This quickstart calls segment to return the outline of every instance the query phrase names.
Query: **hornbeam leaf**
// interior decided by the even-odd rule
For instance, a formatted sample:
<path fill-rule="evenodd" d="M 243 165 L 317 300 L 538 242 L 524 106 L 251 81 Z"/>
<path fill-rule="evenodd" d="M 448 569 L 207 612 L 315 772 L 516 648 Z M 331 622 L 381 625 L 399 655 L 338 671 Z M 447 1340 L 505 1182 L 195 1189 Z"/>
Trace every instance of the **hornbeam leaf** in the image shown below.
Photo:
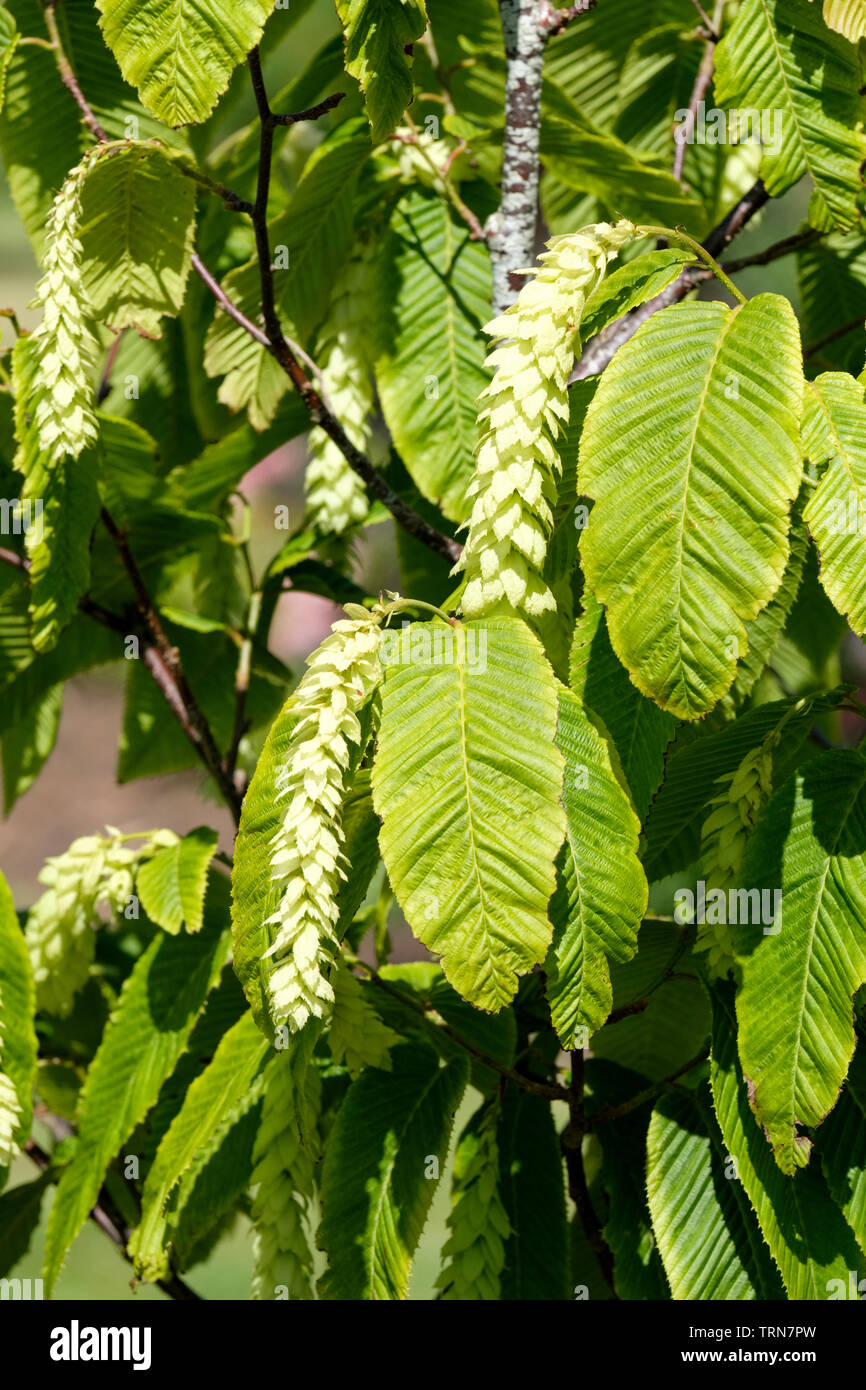
<path fill-rule="evenodd" d="M 437 1173 L 444 1165 L 452 1124 L 469 1077 L 466 1056 L 456 1056 L 442 1066 L 438 1054 L 426 1044 L 405 1043 L 391 1051 L 392 1071 L 369 1068 L 350 1086 L 328 1141 L 322 1178 L 322 1222 L 319 1239 L 330 1260 L 321 1288 L 325 1299 L 401 1300 L 407 1298 L 410 1267 L 438 1183 L 431 1174 L 430 1159 L 438 1158 Z"/>
<path fill-rule="evenodd" d="M 640 691 L 682 719 L 700 719 L 730 687 L 747 643 L 746 623 L 757 616 L 778 590 L 788 559 L 789 512 L 803 474 L 798 430 L 804 381 L 797 323 L 788 301 L 768 293 L 732 310 L 717 302 L 674 305 L 656 314 L 616 353 L 589 408 L 580 449 L 579 474 L 584 491 L 595 502 L 580 544 L 588 588 L 605 607 L 611 644 Z M 766 373 L 766 341 L 774 343 L 774 372 Z"/>
<path fill-rule="evenodd" d="M 562 1300 L 571 1297 L 563 1161 L 550 1104 L 543 1099 L 509 1084 L 504 1091 L 497 1137 L 500 1165 L 500 1192 L 511 1227 L 501 1285 L 501 1297 L 503 1301 Z"/>
<path fill-rule="evenodd" d="M 603 609 L 589 593 L 583 595 L 584 613 L 576 621 L 570 657 L 570 686 L 583 704 L 604 722 L 604 732 L 611 738 L 639 817 L 644 817 L 663 777 L 665 751 L 677 728 L 674 718 L 640 693 L 611 648 Z"/>
<path fill-rule="evenodd" d="M 408 47 L 424 33 L 427 20 L 423 0 L 336 0 L 337 11 L 344 29 L 345 41 L 345 64 L 348 72 L 359 80 L 364 95 L 374 142 L 378 143 L 390 136 L 414 98 Z"/>
<path fill-rule="evenodd" d="M 68 1250 L 95 1203 L 109 1162 L 151 1107 L 183 1051 L 195 1021 L 227 960 L 230 940 L 220 921 L 221 912 L 214 912 L 214 919 L 199 935 L 158 936 L 138 960 L 126 982 L 87 1076 L 80 1102 L 78 1143 L 73 1159 L 63 1173 L 51 1212 L 46 1239 L 44 1276 L 48 1293 L 53 1289 Z"/>
<path fill-rule="evenodd" d="M 519 976 L 544 959 L 552 933 L 546 910 L 555 882 L 554 863 L 565 833 L 565 816 L 559 801 L 564 760 L 556 747 L 556 683 L 538 640 L 520 620 L 505 617 L 446 629 L 439 623 L 414 625 L 410 642 L 399 641 L 386 665 L 379 744 L 372 780 L 375 809 L 383 819 L 380 844 L 391 884 L 415 935 L 440 956 L 447 979 L 470 1003 L 495 1012 L 511 1000 Z M 433 639 L 442 641 L 450 659 L 436 660 Z"/>
<path fill-rule="evenodd" d="M 637 855 L 640 825 L 628 797 L 614 773 L 607 744 L 572 692 L 560 689 L 557 743 L 567 762 L 563 795 L 567 822 L 566 839 L 559 861 L 559 885 L 549 908 L 555 936 L 545 966 L 552 1020 L 563 1047 L 571 1050 L 602 1026 L 613 1007 L 608 957 L 624 962 L 637 951 L 638 932 L 648 901 L 648 885 Z"/>
<path fill-rule="evenodd" d="M 177 315 L 181 308 L 191 263 L 195 225 L 195 185 L 160 150 L 133 145 L 96 161 L 84 181 L 81 203 L 82 280 L 94 316 L 118 331 L 132 326 L 147 337 L 160 337 L 160 317 Z"/>
<path fill-rule="evenodd" d="M 230 7 L 219 0 L 198 0 L 194 6 L 182 0 L 97 0 L 104 40 L 113 53 L 126 80 L 137 89 L 145 107 L 170 127 L 205 121 L 227 87 L 233 70 L 259 41 L 273 6 L 265 0 L 234 0 Z"/>
<path fill-rule="evenodd" d="M 209 863 L 218 843 L 218 832 L 203 826 L 191 831 L 175 843 L 164 847 L 143 864 L 137 875 L 136 887 L 145 911 L 152 921 L 170 933 L 177 934 L 184 925 L 189 933 L 201 930 Z"/>
<path fill-rule="evenodd" d="M 415 192 L 401 202 L 392 219 L 378 278 L 383 327 L 381 349 L 376 362 L 376 378 L 385 420 L 403 461 L 422 493 L 452 520 L 460 520 L 466 515 L 465 492 L 473 470 L 477 428 L 477 398 L 489 381 L 481 328 L 489 317 L 490 269 L 487 248 L 471 241 L 467 227 L 455 219 L 447 203 L 439 197 Z M 402 286 L 395 303 L 394 284 Z"/>
<path fill-rule="evenodd" d="M 737 946 L 750 952 L 741 957 L 742 984 L 737 1001 L 740 1055 L 757 1119 L 764 1126 L 781 1170 L 790 1174 L 809 1160 L 810 1140 L 797 1134 L 797 1125 L 818 1125 L 835 1104 L 855 1047 L 852 998 L 866 979 L 866 760 L 854 750 L 831 750 L 807 765 L 801 775 L 779 788 L 758 823 L 748 846 L 742 882 L 753 890 L 781 890 L 781 910 L 769 934 L 754 927 L 740 926 Z"/>
<path fill-rule="evenodd" d="M 810 461 L 817 466 L 827 465 L 805 509 L 804 518 L 815 541 L 820 557 L 820 576 L 823 587 L 840 614 L 846 617 L 855 633 L 861 636 L 866 632 L 866 404 L 863 385 L 846 373 L 824 373 L 808 386 L 803 424 L 803 444 Z"/>
<path fill-rule="evenodd" d="M 720 105 L 739 110 L 739 120 L 729 111 L 729 120 L 738 125 L 739 138 L 747 138 L 746 125 L 763 113 L 772 119 L 770 131 L 762 129 L 763 149 L 760 174 L 771 196 L 780 196 L 807 171 L 815 184 L 809 219 L 823 230 L 853 226 L 858 219 L 857 197 L 862 187 L 860 167 L 866 153 L 866 141 L 858 124 L 864 118 L 856 49 L 827 28 L 817 8 L 806 0 L 744 0 L 733 25 L 717 47 L 715 62 L 715 96 Z"/>
<path fill-rule="evenodd" d="M 168 1252 L 165 1248 L 166 1205 L 173 1190 L 190 1166 L 203 1167 L 204 1150 L 209 1153 L 215 1139 L 244 1100 L 271 1049 L 250 1012 L 246 1012 L 224 1035 L 211 1062 L 190 1085 L 182 1105 L 161 1142 L 144 1184 L 141 1222 L 130 1242 L 130 1254 L 134 1256 L 137 1270 L 151 1281 L 168 1273 Z"/>
<path fill-rule="evenodd" d="M 34 1026 L 35 994 L 29 957 L 10 891 L 4 877 L 0 872 L 0 1074 L 10 1082 L 17 1097 L 17 1122 L 12 1130 L 11 1141 L 19 1149 L 29 1137 L 32 1119 L 32 1090 L 36 1071 L 37 1043 Z M 0 1188 L 5 1183 L 9 1170 L 0 1157 Z"/>
<path fill-rule="evenodd" d="M 836 1106 L 816 1133 L 816 1145 L 821 1157 L 824 1175 L 833 1197 L 843 1212 L 856 1237 L 861 1250 L 866 1254 L 866 1048 L 861 1041 L 850 1068 L 844 1089 Z"/>
<path fill-rule="evenodd" d="M 0 1278 L 6 1277 L 20 1260 L 26 1255 L 35 1231 L 39 1224 L 44 1194 L 54 1179 L 50 1171 L 44 1171 L 36 1180 L 20 1184 L 0 1195 Z"/>
<path fill-rule="evenodd" d="M 783 1290 L 741 1183 L 730 1173 L 731 1164 L 703 1085 L 699 1092 L 667 1095 L 657 1102 L 650 1121 L 647 1144 L 647 1188 L 653 1227 L 674 1300 L 745 1300 L 783 1298 Z"/>
<path fill-rule="evenodd" d="M 843 35 L 855 44 L 866 35 L 866 0 L 823 0 L 823 16 L 826 23 L 830 28 Z"/>
<path fill-rule="evenodd" d="M 784 1176 L 773 1161 L 771 1150 L 750 1109 L 748 1092 L 737 1057 L 733 989 L 719 984 L 712 991 L 713 1023 L 711 1082 L 715 1111 L 728 1153 L 736 1166 L 737 1177 L 749 1198 L 764 1237 L 791 1300 L 826 1300 L 839 1295 L 833 1291 L 834 1280 L 847 1290 L 850 1270 L 863 1274 L 866 1264 L 815 1163 L 791 1177 Z"/>

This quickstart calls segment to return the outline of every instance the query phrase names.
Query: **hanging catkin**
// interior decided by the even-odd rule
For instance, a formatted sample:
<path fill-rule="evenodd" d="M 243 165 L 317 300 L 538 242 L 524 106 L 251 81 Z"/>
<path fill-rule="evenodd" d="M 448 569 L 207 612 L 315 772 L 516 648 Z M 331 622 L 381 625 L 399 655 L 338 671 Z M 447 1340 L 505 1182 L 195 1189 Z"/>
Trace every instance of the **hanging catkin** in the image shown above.
<path fill-rule="evenodd" d="M 467 582 L 462 601 L 463 614 L 472 619 L 505 604 L 535 617 L 556 606 L 542 575 L 561 464 L 555 442 L 562 423 L 569 419 L 567 384 L 575 356 L 580 354 L 580 322 L 587 300 L 603 280 L 609 262 L 636 230 L 630 222 L 622 221 L 613 226 L 605 223 L 589 226 L 575 234 L 553 238 L 513 306 L 485 327 L 497 344 L 486 359 L 496 372 L 482 396 L 475 474 L 467 494 L 473 500 L 466 545 L 454 572 L 465 571 Z"/>

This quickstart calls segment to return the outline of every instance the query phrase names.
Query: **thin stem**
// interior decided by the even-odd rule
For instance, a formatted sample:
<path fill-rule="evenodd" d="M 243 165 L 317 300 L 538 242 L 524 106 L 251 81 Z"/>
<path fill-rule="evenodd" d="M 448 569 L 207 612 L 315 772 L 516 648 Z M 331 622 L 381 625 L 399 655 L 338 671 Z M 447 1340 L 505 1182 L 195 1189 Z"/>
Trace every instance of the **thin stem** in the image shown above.
<path fill-rule="evenodd" d="M 54 11 L 56 0 L 47 0 L 44 10 L 44 16 L 61 79 L 78 105 L 86 125 L 99 143 L 108 143 L 108 137 L 82 92 L 61 40 Z"/>
<path fill-rule="evenodd" d="M 747 298 L 736 286 L 707 249 L 680 229 L 671 229 L 648 226 L 640 226 L 636 229 L 639 234 L 662 237 L 668 240 L 676 240 L 688 247 L 700 258 L 741 304 L 748 303 Z"/>
<path fill-rule="evenodd" d="M 357 957 L 352 963 L 363 969 L 374 984 L 424 1018 L 428 1025 L 449 1037 L 454 1042 L 477 1060 L 517 1086 L 549 1100 L 568 1100 L 568 1091 L 561 1086 L 536 1080 L 504 1065 L 494 1058 L 487 1055 L 445 1021 L 436 1023 L 429 1015 L 435 1007 L 426 1000 L 422 1001 L 405 993 L 385 979 L 371 966 Z"/>
<path fill-rule="evenodd" d="M 740 259 L 724 263 L 722 268 L 731 275 L 751 267 L 767 265 L 823 238 L 827 234 L 814 228 L 810 228 L 779 241 L 762 251 Z"/>
<path fill-rule="evenodd" d="M 704 98 L 713 78 L 715 50 L 724 10 L 724 0 L 717 0 L 714 18 L 712 22 L 705 18 L 709 32 L 688 105 L 686 121 L 678 128 L 675 137 L 675 154 L 673 168 L 674 177 L 682 181 L 686 152 L 686 147 L 693 134 L 695 121 L 700 104 Z"/>
<path fill-rule="evenodd" d="M 642 1090 L 618 1106 L 604 1106 L 595 1112 L 588 1124 L 588 1129 L 595 1129 L 598 1125 L 613 1122 L 626 1116 L 661 1094 L 681 1077 L 706 1060 L 709 1054 L 708 1049 L 704 1048 L 698 1054 L 662 1080 Z"/>
<path fill-rule="evenodd" d="M 404 117 L 413 137 L 411 141 L 426 164 L 441 182 L 446 196 L 460 216 L 469 227 L 472 240 L 484 240 L 487 234 L 476 215 L 460 197 L 450 177 L 449 167 L 439 168 L 432 155 L 419 139 L 417 128 L 408 111 Z"/>
<path fill-rule="evenodd" d="M 805 349 L 803 355 L 805 359 L 809 359 L 830 343 L 844 336 L 855 329 L 863 330 L 864 324 L 863 315 L 858 316 L 826 334 Z"/>

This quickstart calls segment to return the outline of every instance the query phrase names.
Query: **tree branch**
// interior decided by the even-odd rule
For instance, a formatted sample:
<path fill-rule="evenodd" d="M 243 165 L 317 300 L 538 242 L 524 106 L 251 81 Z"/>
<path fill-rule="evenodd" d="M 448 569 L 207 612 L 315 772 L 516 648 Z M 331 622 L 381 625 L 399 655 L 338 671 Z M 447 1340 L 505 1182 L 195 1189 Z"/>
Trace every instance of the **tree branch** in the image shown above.
<path fill-rule="evenodd" d="M 659 1096 L 679 1078 L 706 1060 L 709 1054 L 705 1047 L 698 1054 L 662 1080 L 638 1092 L 628 1100 L 616 1106 L 602 1106 L 593 1115 L 586 1125 L 587 1130 L 595 1129 L 599 1124 L 608 1123 L 623 1118 L 649 1101 Z"/>
<path fill-rule="evenodd" d="M 99 1202 L 89 1211 L 89 1217 L 94 1223 L 112 1242 L 128 1262 L 133 1263 L 127 1249 L 129 1234 L 107 1190 L 103 1187 L 99 1195 Z M 157 1285 L 175 1301 L 204 1301 L 177 1275 L 173 1273 L 170 1277 L 156 1280 Z M 22 1150 L 43 1173 L 52 1169 L 51 1157 L 33 1140 L 29 1139 Z"/>
<path fill-rule="evenodd" d="M 724 9 L 724 0 L 716 0 L 714 19 L 711 23 L 699 5 L 699 9 L 708 26 L 709 35 L 706 41 L 702 58 L 695 80 L 688 107 L 688 113 L 685 121 L 675 131 L 675 152 L 673 172 L 675 178 L 682 180 L 687 146 L 693 136 L 697 112 L 713 79 L 715 47 L 718 41 Z"/>
<path fill-rule="evenodd" d="M 327 408 L 319 393 L 306 374 L 283 332 L 276 306 L 267 217 L 268 200 L 274 133 L 276 119 L 269 106 L 258 49 L 254 48 L 249 55 L 248 64 L 261 126 L 259 169 L 253 219 L 259 265 L 265 344 L 298 390 L 312 423 L 322 429 L 337 446 L 350 466 L 361 478 L 369 494 L 381 501 L 407 532 L 452 563 L 458 558 L 461 548 L 457 543 L 442 535 L 398 497 L 368 459 L 351 441 L 340 424 Z M 238 314 L 232 316 L 240 323 Z"/>

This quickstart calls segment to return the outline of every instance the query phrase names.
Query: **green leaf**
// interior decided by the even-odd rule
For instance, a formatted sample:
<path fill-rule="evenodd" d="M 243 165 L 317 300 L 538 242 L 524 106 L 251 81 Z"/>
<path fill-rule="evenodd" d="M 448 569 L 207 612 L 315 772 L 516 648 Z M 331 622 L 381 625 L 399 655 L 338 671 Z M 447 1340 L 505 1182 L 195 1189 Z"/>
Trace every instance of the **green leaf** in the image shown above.
<path fill-rule="evenodd" d="M 368 1070 L 348 1089 L 327 1144 L 322 1180 L 322 1223 L 319 1240 L 329 1257 L 329 1268 L 321 1282 L 321 1294 L 328 1299 L 402 1300 L 407 1297 L 410 1267 L 446 1157 L 454 1117 L 467 1084 L 468 1068 L 465 1057 L 457 1057 L 443 1065 L 432 1047 L 410 1042 L 392 1050 L 392 1071 Z M 433 1177 L 430 1161 L 439 1160 Z"/>
<path fill-rule="evenodd" d="M 646 1191 L 646 1160 L 647 1134 L 652 1106 L 649 1102 L 614 1120 L 594 1123 L 593 1131 L 602 1151 L 601 1179 L 608 1198 L 608 1212 L 603 1235 L 614 1256 L 614 1279 L 617 1296 L 626 1301 L 669 1299 L 670 1293 L 653 1232 Z M 632 1098 L 645 1086 L 645 1078 L 602 1059 L 592 1058 L 586 1062 L 586 1080 L 593 1102 L 614 1106 Z"/>
<path fill-rule="evenodd" d="M 229 934 L 222 929 L 221 911 L 216 911 L 206 929 L 197 935 L 158 936 L 136 963 L 123 988 L 87 1077 L 79 1110 L 79 1138 L 74 1157 L 63 1174 L 51 1212 L 46 1240 L 44 1278 L 50 1295 L 70 1247 L 94 1204 L 109 1163 L 154 1103 L 163 1084 L 183 1052 L 194 1023 L 211 989 L 216 985 L 229 950 Z"/>
<path fill-rule="evenodd" d="M 563 688 L 559 693 L 557 743 L 567 762 L 563 795 L 567 824 L 566 837 L 559 863 L 559 882 L 549 910 L 555 933 L 545 966 L 552 1021 L 564 1049 L 586 1046 L 587 1037 L 602 1027 L 613 1005 L 607 958 L 625 961 L 637 950 L 638 931 L 647 905 L 648 887 L 637 854 L 640 825 L 628 797 L 616 777 L 606 742 L 575 696 Z"/>
<path fill-rule="evenodd" d="M 747 119 L 763 112 L 772 114 L 774 125 L 779 125 L 778 138 L 765 139 L 760 174 L 771 196 L 778 197 L 808 172 L 815 184 L 809 219 L 822 230 L 851 227 L 857 222 L 857 197 L 861 189 L 860 166 L 866 154 L 866 141 L 858 125 L 864 117 L 856 49 L 827 29 L 816 7 L 806 0 L 744 0 L 733 25 L 717 47 L 715 58 L 715 96 L 721 106 L 740 109 L 740 139 Z"/>
<path fill-rule="evenodd" d="M 820 553 L 820 577 L 824 588 L 839 613 L 846 617 L 853 631 L 862 637 L 866 631 L 866 432 L 866 408 L 863 385 L 845 373 L 823 373 L 807 389 L 802 441 L 810 462 L 824 470 L 803 514 Z"/>
<path fill-rule="evenodd" d="M 393 132 L 413 98 L 410 58 L 405 50 L 422 35 L 426 26 L 426 14 L 423 0 L 336 0 L 337 11 L 345 33 L 345 63 L 347 71 L 359 80 L 365 99 L 374 142 L 379 144 Z"/>
<path fill-rule="evenodd" d="M 190 831 L 176 843 L 163 848 L 143 864 L 137 875 L 136 888 L 145 911 L 151 920 L 168 932 L 176 935 L 185 925 L 187 932 L 197 932 L 202 928 L 204 901 L 210 861 L 218 842 L 218 832 L 203 826 Z"/>
<path fill-rule="evenodd" d="M 272 8 L 265 0 L 235 0 L 229 9 L 216 0 L 201 0 L 192 8 L 180 0 L 96 0 L 102 17 L 100 24 L 106 42 L 116 58 L 125 79 L 138 90 L 144 106 L 167 125 L 176 126 L 205 121 L 227 87 L 234 68 L 259 41 Z"/>
<path fill-rule="evenodd" d="M 824 1176 L 833 1198 L 844 1214 L 862 1250 L 866 1256 L 866 1049 L 861 1041 L 852 1061 L 843 1091 L 834 1109 L 817 1131 L 816 1146 L 820 1154 Z"/>
<path fill-rule="evenodd" d="M 42 1202 L 46 1190 L 54 1180 L 52 1174 L 46 1171 L 33 1181 L 21 1184 L 0 1195 L 0 1279 L 8 1276 L 17 1263 L 25 1257 L 40 1221 Z"/>
<path fill-rule="evenodd" d="M 130 1242 L 129 1249 L 140 1275 L 152 1281 L 165 1276 L 169 1269 L 169 1251 L 165 1243 L 168 1200 L 184 1173 L 194 1165 L 197 1173 L 234 1113 L 244 1100 L 271 1049 L 248 1011 L 224 1035 L 211 1062 L 188 1088 L 182 1105 L 161 1142 L 144 1184 L 141 1222 Z"/>
<path fill-rule="evenodd" d="M 732 310 L 718 303 L 682 303 L 656 313 L 616 354 L 589 408 L 580 448 L 581 485 L 595 504 L 580 542 L 587 587 L 606 608 L 610 643 L 642 692 L 682 719 L 700 719 L 729 688 L 747 641 L 746 622 L 756 617 L 779 588 L 788 559 L 789 512 L 803 474 L 798 432 L 803 385 L 798 326 L 789 302 L 777 296 L 762 295 Z M 774 372 L 766 374 L 766 341 L 774 342 Z"/>
<path fill-rule="evenodd" d="M 781 1169 L 788 1174 L 807 1162 L 812 1142 L 798 1134 L 797 1125 L 817 1125 L 834 1106 L 854 1051 L 852 997 L 866 980 L 866 942 L 862 929 L 866 914 L 866 759 L 853 750 L 834 750 L 819 756 L 775 794 L 757 825 L 748 845 L 743 881 L 751 888 L 781 891 L 781 911 L 776 912 L 777 933 L 741 925 L 738 938 L 743 980 L 737 1001 L 740 1058 L 751 1087 L 754 1112 L 766 1131 Z"/>
<path fill-rule="evenodd" d="M 58 72 L 54 54 L 40 46 L 18 44 L 7 69 L 6 105 L 0 118 L 0 150 L 13 199 L 38 256 L 41 252 L 44 222 L 48 210 L 68 171 L 75 166 L 93 141 L 81 121 L 81 114 Z M 154 120 L 139 103 L 133 90 L 124 82 L 98 28 L 96 8 L 92 5 L 76 3 L 59 5 L 55 11 L 62 42 L 79 83 L 102 126 L 111 139 L 127 139 L 132 128 L 140 139 L 158 138 L 171 147 L 185 148 L 186 135 L 174 132 Z M 7 7 L 22 34 L 48 40 L 42 8 L 38 0 L 7 0 Z"/>
<path fill-rule="evenodd" d="M 862 37 L 866 36 L 866 5 L 863 0 L 824 0 L 823 15 L 826 24 L 832 29 L 842 34 L 853 43 L 857 43 Z"/>
<path fill-rule="evenodd" d="M 698 1093 L 666 1095 L 657 1102 L 649 1125 L 647 1148 L 647 1188 L 653 1226 L 674 1300 L 760 1300 L 783 1298 L 783 1291 L 746 1196 L 736 1176 L 703 1086 Z"/>
<path fill-rule="evenodd" d="M 5 7 L 0 12 L 0 112 L 5 102 L 6 82 L 6 76 L 19 36 L 14 18 Z"/>
<path fill-rule="evenodd" d="M 401 202 L 393 217 L 379 269 L 379 296 L 382 306 L 381 350 L 376 361 L 376 379 L 384 417 L 398 452 L 421 492 L 451 520 L 462 520 L 466 512 L 465 493 L 474 468 L 474 452 L 477 439 L 477 398 L 489 382 L 482 329 L 490 314 L 490 261 L 486 247 L 470 240 L 468 227 L 456 220 L 447 203 L 434 195 L 415 192 Z"/>
<path fill-rule="evenodd" d="M 692 234 L 702 235 L 706 219 L 702 203 L 684 191 L 682 186 L 665 167 L 648 157 L 642 157 L 615 136 L 600 130 L 573 108 L 567 120 L 555 114 L 544 117 L 541 130 L 541 154 L 545 169 L 567 187 L 593 195 L 623 215 L 638 221 L 656 218 L 665 226 L 686 225 Z"/>
<path fill-rule="evenodd" d="M 134 144 L 96 161 L 84 180 L 81 203 L 82 282 L 94 316 L 118 331 L 130 327 L 149 337 L 159 337 L 161 316 L 180 313 L 190 268 L 195 228 L 195 185 L 159 150 Z"/>
<path fill-rule="evenodd" d="M 576 623 L 570 657 L 570 685 L 577 697 L 599 719 L 604 719 L 604 732 L 610 739 L 628 785 L 638 817 L 644 818 L 663 776 L 665 751 L 674 734 L 677 721 L 638 691 L 610 646 L 603 608 L 587 592 L 583 598 L 585 611 Z"/>
<path fill-rule="evenodd" d="M 866 334 L 863 329 L 866 318 L 866 249 L 858 231 L 851 234 L 837 234 L 801 248 L 797 253 L 797 267 L 800 296 L 800 312 L 804 341 L 808 347 L 821 341 L 820 356 L 823 362 L 856 375 L 861 370 L 866 352 Z M 847 332 L 822 343 L 828 335 L 857 319 Z"/>
<path fill-rule="evenodd" d="M 758 746 L 766 734 L 775 729 L 791 710 L 794 701 L 780 699 L 748 711 L 727 726 L 688 738 L 692 727 L 680 733 L 668 753 L 665 779 L 653 802 L 645 826 L 647 845 L 644 862 L 650 882 L 689 866 L 699 858 L 703 808 L 717 791 L 716 780 L 732 773 L 750 750 Z M 800 760 L 801 750 L 817 714 L 833 708 L 842 699 L 842 692 L 833 692 L 826 697 L 816 699 L 785 721 L 781 743 L 774 752 L 773 784 L 778 787 Z"/>
<path fill-rule="evenodd" d="M 676 280 L 685 266 L 695 262 L 691 252 L 671 248 L 664 250 L 644 253 L 606 275 L 600 286 L 590 298 L 581 319 L 581 339 L 586 343 L 614 321 L 640 305 L 654 298 Z"/>
<path fill-rule="evenodd" d="M 49 688 L 25 714 L 10 733 L 0 741 L 2 746 L 3 790 L 4 813 L 8 816 L 17 800 L 35 781 L 54 748 L 59 727 L 63 701 L 63 685 L 59 684 Z"/>
<path fill-rule="evenodd" d="M 501 1300 L 506 1301 L 567 1300 L 571 1295 L 563 1160 L 549 1102 L 524 1090 L 508 1085 L 504 1092 L 497 1136 L 500 1164 L 500 1193 L 512 1230 L 506 1244 L 506 1260 L 501 1279 Z"/>
<path fill-rule="evenodd" d="M 409 642 L 395 641 L 386 665 L 378 750 L 372 778 L 375 809 L 383 820 L 380 845 L 392 886 L 415 936 L 443 958 L 444 973 L 456 990 L 476 1006 L 496 1012 L 514 996 L 518 977 L 544 958 L 552 935 L 546 909 L 555 882 L 554 861 L 564 836 L 564 813 L 558 800 L 564 763 L 555 746 L 556 684 L 538 641 L 518 619 L 501 618 L 452 629 L 437 623 L 414 626 Z M 450 660 L 437 663 L 430 655 L 433 634 L 447 644 Z M 419 642 L 428 643 L 426 660 Z M 518 843 L 514 824 L 522 826 Z"/>
<path fill-rule="evenodd" d="M 230 1120 L 214 1141 L 203 1148 L 195 1165 L 184 1173 L 178 1185 L 175 1204 L 173 1199 L 171 1243 L 173 1263 L 182 1273 L 212 1254 L 214 1239 L 219 1240 L 227 1219 L 230 1223 L 250 1186 L 255 1166 L 253 1158 L 255 1143 L 261 1121 L 263 1081 L 260 1076 L 253 1084 Z"/>
<path fill-rule="evenodd" d="M 713 1030 L 711 1080 L 715 1110 L 727 1151 L 736 1162 L 739 1176 L 791 1300 L 825 1300 L 831 1297 L 831 1282 L 839 1279 L 847 1290 L 850 1270 L 863 1272 L 864 1261 L 838 1207 L 833 1202 L 816 1164 L 798 1172 L 795 1177 L 785 1177 L 776 1165 L 764 1135 L 751 1112 L 747 1088 L 737 1059 L 733 991 L 726 986 L 717 985 L 712 992 Z"/>
<path fill-rule="evenodd" d="M 0 872 L 0 1071 L 11 1081 L 17 1096 L 19 1115 L 12 1137 L 14 1143 L 20 1148 L 29 1136 L 32 1122 L 32 1089 L 36 1071 L 37 1043 L 34 1026 L 35 994 L 27 948 L 6 880 Z M 8 1177 L 8 1167 L 0 1166 L 0 1188 Z"/>

